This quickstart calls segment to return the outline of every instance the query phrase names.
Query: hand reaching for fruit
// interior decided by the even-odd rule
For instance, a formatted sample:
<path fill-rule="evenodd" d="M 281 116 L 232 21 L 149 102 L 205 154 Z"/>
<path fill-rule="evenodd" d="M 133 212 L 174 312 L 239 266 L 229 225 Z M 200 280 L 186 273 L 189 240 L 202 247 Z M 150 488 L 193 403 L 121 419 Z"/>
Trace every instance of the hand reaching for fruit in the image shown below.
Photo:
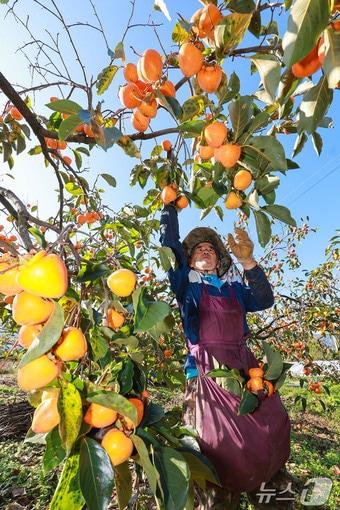
<path fill-rule="evenodd" d="M 235 228 L 235 232 L 236 234 L 235 239 L 232 234 L 228 233 L 228 243 L 231 251 L 242 265 L 246 269 L 251 269 L 256 266 L 256 262 L 253 257 L 253 253 L 254 245 L 247 233 L 243 230 L 239 228 Z"/>

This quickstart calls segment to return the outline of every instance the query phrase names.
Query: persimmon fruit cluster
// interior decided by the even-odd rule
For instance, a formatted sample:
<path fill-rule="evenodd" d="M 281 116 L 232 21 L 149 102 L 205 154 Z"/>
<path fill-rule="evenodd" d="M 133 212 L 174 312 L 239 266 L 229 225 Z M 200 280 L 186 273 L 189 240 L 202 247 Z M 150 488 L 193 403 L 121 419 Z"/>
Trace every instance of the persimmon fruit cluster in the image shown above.
<path fill-rule="evenodd" d="M 123 73 L 127 83 L 119 89 L 119 98 L 123 106 L 133 110 L 131 118 L 132 125 L 137 131 L 142 132 L 146 131 L 150 125 L 150 120 L 156 117 L 159 105 L 166 106 L 166 97 L 175 97 L 176 93 L 175 87 L 172 81 L 163 76 L 163 62 L 161 56 L 157 50 L 153 49 L 147 49 L 138 61 L 137 66 L 133 63 L 127 63 L 124 68 Z"/>

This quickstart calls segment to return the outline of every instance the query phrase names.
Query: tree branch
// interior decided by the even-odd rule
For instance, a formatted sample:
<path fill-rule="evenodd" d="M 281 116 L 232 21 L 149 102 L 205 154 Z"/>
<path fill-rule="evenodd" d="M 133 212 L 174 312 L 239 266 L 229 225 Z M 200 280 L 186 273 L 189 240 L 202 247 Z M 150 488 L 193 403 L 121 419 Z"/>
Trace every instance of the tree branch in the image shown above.
<path fill-rule="evenodd" d="M 9 206 L 11 201 L 14 205 L 14 208 L 16 212 L 16 216 L 14 216 L 16 220 L 17 229 L 26 249 L 29 251 L 34 248 L 28 232 L 28 225 L 27 227 L 29 216 L 28 211 L 23 203 L 12 191 L 2 187 L 0 187 L 0 200 L 6 208 Z M 12 208 L 10 206 L 10 211 Z"/>

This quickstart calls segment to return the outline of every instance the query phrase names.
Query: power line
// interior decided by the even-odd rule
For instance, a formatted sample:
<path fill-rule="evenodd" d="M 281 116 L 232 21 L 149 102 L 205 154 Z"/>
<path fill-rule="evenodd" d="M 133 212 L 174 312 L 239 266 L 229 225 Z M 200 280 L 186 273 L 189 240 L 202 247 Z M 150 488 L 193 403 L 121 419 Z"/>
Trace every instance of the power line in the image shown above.
<path fill-rule="evenodd" d="M 308 188 L 305 190 L 293 200 L 288 204 L 290 204 L 294 203 L 296 201 L 301 197 L 308 192 L 325 179 L 334 172 L 340 168 L 340 165 L 339 165 L 335 167 L 330 171 L 326 174 L 321 177 L 321 179 L 320 179 Z"/>
<path fill-rule="evenodd" d="M 306 183 L 312 180 L 322 171 L 335 161 L 339 160 L 340 152 L 326 162 L 325 164 L 318 168 L 318 169 L 313 175 L 309 174 L 309 176 L 301 181 L 295 188 L 293 192 L 294 193 L 296 193 L 299 189 L 304 187 Z M 291 197 L 291 193 L 287 193 L 281 200 L 283 201 Z"/>

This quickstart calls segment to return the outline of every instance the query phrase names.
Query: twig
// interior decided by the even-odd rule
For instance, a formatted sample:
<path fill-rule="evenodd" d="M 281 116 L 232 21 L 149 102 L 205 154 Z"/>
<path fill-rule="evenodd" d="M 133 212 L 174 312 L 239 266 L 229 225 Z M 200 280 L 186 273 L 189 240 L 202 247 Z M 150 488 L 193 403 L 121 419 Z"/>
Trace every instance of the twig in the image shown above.
<path fill-rule="evenodd" d="M 98 15 L 94 4 L 92 0 L 89 0 L 94 12 L 94 14 L 97 20 L 101 30 L 101 32 L 103 36 L 106 46 L 107 50 L 111 49 L 109 47 L 109 46 L 104 30 L 100 19 Z"/>
<path fill-rule="evenodd" d="M 70 225 L 66 225 L 60 233 L 56 240 L 54 242 L 49 248 L 50 251 L 53 251 L 54 248 L 63 241 L 64 238 L 69 235 L 70 231 L 74 228 L 74 224 L 68 224 Z"/>
<path fill-rule="evenodd" d="M 176 133 L 180 132 L 179 127 L 172 127 L 174 128 L 169 128 L 161 130 L 146 134 L 141 132 L 126 135 L 133 140 L 146 140 L 158 137 L 158 136 L 162 136 L 166 134 Z"/>
<path fill-rule="evenodd" d="M 76 56 L 76 60 L 77 60 L 81 68 L 83 74 L 84 82 L 88 89 L 88 85 L 87 76 L 85 71 L 85 67 L 82 62 L 79 55 L 78 50 L 74 42 L 66 23 L 61 12 L 57 6 L 55 1 L 51 0 L 52 3 L 59 17 L 59 21 L 61 22 L 65 29 L 72 47 Z M 39 3 L 38 0 L 35 0 L 35 2 Z"/>

